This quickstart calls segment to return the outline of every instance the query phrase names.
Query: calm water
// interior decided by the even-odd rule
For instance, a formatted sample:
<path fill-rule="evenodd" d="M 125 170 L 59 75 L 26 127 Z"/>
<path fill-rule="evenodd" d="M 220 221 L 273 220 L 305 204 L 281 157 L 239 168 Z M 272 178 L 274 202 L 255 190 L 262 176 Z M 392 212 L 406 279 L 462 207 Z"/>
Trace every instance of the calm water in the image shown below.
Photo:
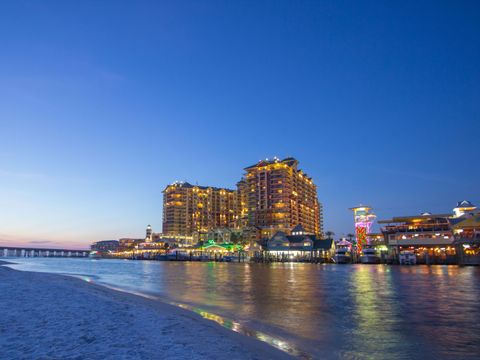
<path fill-rule="evenodd" d="M 441 359 L 480 358 L 480 268 L 465 267 L 420 266 L 408 267 L 376 265 L 252 264 L 222 263 L 154 262 L 143 261 L 27 258 L 13 260 L 22 263 L 13 267 L 25 270 L 78 274 L 90 276 L 98 282 L 128 290 L 158 296 L 168 301 L 186 305 L 198 312 L 203 310 L 233 321 L 219 320 L 233 328 L 239 327 L 253 330 L 271 342 L 303 351 L 314 358 L 373 359 L 401 359 L 422 358 Z"/>

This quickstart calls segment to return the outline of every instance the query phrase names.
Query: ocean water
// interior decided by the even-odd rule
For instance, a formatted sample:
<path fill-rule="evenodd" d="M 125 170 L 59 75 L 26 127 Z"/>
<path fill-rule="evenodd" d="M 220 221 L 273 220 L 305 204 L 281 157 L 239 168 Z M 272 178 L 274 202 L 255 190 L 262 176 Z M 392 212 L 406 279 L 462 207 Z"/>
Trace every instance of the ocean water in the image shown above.
<path fill-rule="evenodd" d="M 299 357 L 353 359 L 455 359 L 480 358 L 480 268 L 448 266 L 327 265 L 305 264 L 258 264 L 138 261 L 53 258 L 15 258 L 15 269 L 78 275 L 87 280 L 133 292 L 145 294 L 192 310 L 231 329 L 266 341 Z"/>

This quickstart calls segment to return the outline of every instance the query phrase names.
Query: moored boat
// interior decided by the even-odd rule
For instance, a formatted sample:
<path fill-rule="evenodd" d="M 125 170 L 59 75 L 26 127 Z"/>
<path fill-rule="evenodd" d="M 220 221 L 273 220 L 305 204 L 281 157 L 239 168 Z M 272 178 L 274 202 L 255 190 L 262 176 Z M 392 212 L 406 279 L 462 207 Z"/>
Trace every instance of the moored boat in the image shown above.
<path fill-rule="evenodd" d="M 373 248 L 364 248 L 362 251 L 360 258 L 360 263 L 365 264 L 379 264 L 380 262 L 380 258 L 377 254 L 375 249 Z"/>
<path fill-rule="evenodd" d="M 102 254 L 100 252 L 96 251 L 91 251 L 88 256 L 89 256 L 90 259 L 100 259 L 102 258 Z"/>
<path fill-rule="evenodd" d="M 211 260 L 209 256 L 205 254 L 197 254 L 199 255 L 194 255 L 192 258 L 193 261 L 209 261 Z"/>
<path fill-rule="evenodd" d="M 416 254 L 411 251 L 402 251 L 399 255 L 399 263 L 402 265 L 415 265 L 416 263 Z"/>
<path fill-rule="evenodd" d="M 342 247 L 343 248 L 338 248 L 336 249 L 334 259 L 335 263 L 340 264 L 345 264 L 350 263 L 352 262 L 352 258 L 348 248 Z"/>

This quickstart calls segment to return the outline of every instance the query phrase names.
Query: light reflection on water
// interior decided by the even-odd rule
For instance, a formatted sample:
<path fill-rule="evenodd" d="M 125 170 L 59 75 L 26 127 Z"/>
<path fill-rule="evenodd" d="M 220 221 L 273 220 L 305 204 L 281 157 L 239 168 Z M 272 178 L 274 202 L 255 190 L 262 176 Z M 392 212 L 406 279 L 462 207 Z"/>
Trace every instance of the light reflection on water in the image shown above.
<path fill-rule="evenodd" d="M 193 312 L 208 320 L 213 321 L 226 328 L 247 336 L 253 337 L 289 354 L 296 357 L 304 359 L 312 359 L 311 355 L 299 349 L 295 346 L 287 342 L 270 335 L 250 329 L 237 322 L 209 312 L 197 307 L 170 301 L 168 301 L 167 303 Z M 118 287 L 106 284 L 102 285 L 114 290 L 133 294 L 153 300 L 166 302 L 163 298 L 149 294 L 132 290 L 128 290 Z M 80 279 L 89 283 L 96 283 L 90 276 L 72 274 L 72 276 Z"/>
<path fill-rule="evenodd" d="M 188 309 L 236 331 L 259 338 L 298 356 L 304 351 L 316 358 L 374 359 L 441 358 L 477 358 L 480 351 L 478 336 L 480 332 L 480 317 L 477 309 L 480 292 L 480 269 L 437 266 L 390 267 L 382 265 L 367 265 L 258 264 L 192 263 L 70 259 L 36 259 L 18 259 L 23 264 L 16 267 L 28 270 L 94 275 L 94 281 L 129 291 L 152 295 Z"/>

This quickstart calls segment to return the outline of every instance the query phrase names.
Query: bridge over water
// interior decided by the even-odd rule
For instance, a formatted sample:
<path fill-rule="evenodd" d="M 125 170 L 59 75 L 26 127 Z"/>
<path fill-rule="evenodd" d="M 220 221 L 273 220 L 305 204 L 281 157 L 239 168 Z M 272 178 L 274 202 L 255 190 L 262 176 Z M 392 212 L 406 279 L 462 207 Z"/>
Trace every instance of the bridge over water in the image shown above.
<path fill-rule="evenodd" d="M 88 257 L 90 250 L 82 250 L 60 249 L 37 248 L 27 247 L 29 248 L 19 247 L 12 247 L 0 246 L 0 257 Z"/>

